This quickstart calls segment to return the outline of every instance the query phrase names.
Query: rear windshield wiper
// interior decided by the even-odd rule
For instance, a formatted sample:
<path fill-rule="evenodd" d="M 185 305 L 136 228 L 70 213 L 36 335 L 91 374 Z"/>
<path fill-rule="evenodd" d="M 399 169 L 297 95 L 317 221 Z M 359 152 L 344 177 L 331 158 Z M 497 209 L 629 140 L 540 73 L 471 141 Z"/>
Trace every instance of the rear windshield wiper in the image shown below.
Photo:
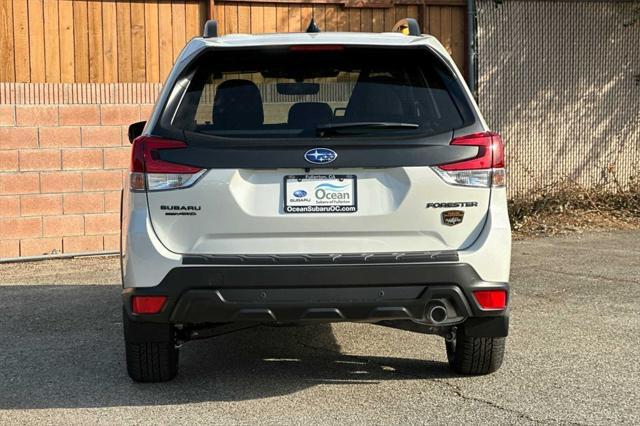
<path fill-rule="evenodd" d="M 392 122 L 353 122 L 351 123 L 337 123 L 320 125 L 316 127 L 317 134 L 322 137 L 340 134 L 359 134 L 368 133 L 372 130 L 396 130 L 417 129 L 420 125 L 412 123 Z"/>

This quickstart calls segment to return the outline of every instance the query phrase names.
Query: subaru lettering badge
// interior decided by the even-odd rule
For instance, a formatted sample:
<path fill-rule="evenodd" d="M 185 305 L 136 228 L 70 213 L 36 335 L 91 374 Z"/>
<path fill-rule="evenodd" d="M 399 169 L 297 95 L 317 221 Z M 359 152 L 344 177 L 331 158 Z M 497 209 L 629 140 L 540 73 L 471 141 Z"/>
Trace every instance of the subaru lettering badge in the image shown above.
<path fill-rule="evenodd" d="M 307 151 L 304 156 L 307 161 L 314 164 L 325 164 L 333 162 L 337 157 L 337 153 L 331 149 L 325 148 L 315 148 Z"/>
<path fill-rule="evenodd" d="M 297 190 L 293 192 L 293 195 L 298 198 L 301 198 L 306 196 L 307 194 L 307 192 L 303 190 Z"/>

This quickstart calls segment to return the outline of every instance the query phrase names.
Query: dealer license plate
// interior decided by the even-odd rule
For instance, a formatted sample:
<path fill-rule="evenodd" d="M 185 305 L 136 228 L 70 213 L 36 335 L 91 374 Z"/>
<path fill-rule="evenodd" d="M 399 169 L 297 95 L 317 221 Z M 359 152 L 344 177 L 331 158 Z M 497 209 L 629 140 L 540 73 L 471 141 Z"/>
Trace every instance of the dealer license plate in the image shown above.
<path fill-rule="evenodd" d="M 284 213 L 351 213 L 357 211 L 357 188 L 355 175 L 287 175 L 284 179 Z"/>

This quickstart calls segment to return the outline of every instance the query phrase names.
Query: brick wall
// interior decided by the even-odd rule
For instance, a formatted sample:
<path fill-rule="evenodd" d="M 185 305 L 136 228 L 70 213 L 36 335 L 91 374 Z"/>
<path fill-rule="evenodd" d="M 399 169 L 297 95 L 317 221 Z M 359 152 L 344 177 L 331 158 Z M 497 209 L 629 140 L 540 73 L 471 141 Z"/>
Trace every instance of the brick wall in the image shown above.
<path fill-rule="evenodd" d="M 130 145 L 126 135 L 129 123 L 147 119 L 160 86 L 152 84 L 129 85 L 125 84 L 80 85 L 70 84 L 0 84 L 0 258 L 6 258 L 57 253 L 75 253 L 93 251 L 116 251 L 119 247 L 119 222 L 120 192 L 130 159 Z"/>

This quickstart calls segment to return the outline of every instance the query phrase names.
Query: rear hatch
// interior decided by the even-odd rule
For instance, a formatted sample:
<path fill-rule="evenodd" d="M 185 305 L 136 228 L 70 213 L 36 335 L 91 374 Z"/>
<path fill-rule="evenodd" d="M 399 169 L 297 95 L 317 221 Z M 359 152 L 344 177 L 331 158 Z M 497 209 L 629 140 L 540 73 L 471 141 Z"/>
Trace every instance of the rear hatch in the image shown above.
<path fill-rule="evenodd" d="M 310 45 L 259 49 L 220 49 L 207 51 L 192 62 L 175 84 L 161 117 L 151 134 L 135 141 L 146 182 L 151 224 L 161 242 L 171 251 L 186 254 L 238 254 L 393 253 L 458 250 L 474 242 L 485 223 L 490 197 L 493 135 L 484 133 L 461 137 L 478 129 L 478 119 L 453 71 L 434 53 L 426 48 L 392 48 L 325 45 Z"/>

